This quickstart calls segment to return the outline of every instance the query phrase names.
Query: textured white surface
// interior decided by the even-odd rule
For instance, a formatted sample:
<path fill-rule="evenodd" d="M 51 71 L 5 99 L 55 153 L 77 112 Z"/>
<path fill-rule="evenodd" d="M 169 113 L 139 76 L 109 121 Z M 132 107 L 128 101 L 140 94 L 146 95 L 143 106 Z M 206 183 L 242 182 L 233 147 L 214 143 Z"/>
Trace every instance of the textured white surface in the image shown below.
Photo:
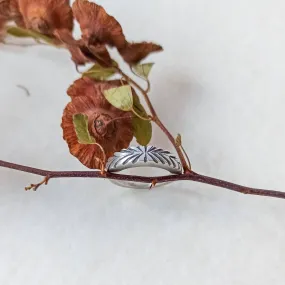
<path fill-rule="evenodd" d="M 245 196 L 222 189 L 190 182 L 181 182 L 153 191 L 136 191 L 118 188 L 107 181 L 72 179 L 54 180 L 37 192 L 24 192 L 23 187 L 30 183 L 39 181 L 40 177 L 0 168 L 0 284 L 7 285 L 70 284 L 126 285 L 149 284 L 164 285 L 183 284 L 216 285 L 227 284 L 250 285 L 285 284 L 285 201 L 268 198 Z M 109 13 L 116 15 L 130 40 L 155 40 L 164 46 L 165 52 L 150 58 L 157 63 L 152 75 L 152 99 L 162 119 L 173 133 L 182 132 L 185 146 L 190 155 L 195 171 L 251 186 L 285 190 L 285 130 L 285 80 L 285 36 L 284 1 L 272 0 L 207 1 L 133 0 L 101 1 Z M 70 155 L 66 144 L 63 140 L 60 125 L 62 111 L 68 99 L 64 92 L 77 76 L 67 53 L 49 48 L 14 48 L 0 46 L 1 103 L 0 108 L 0 159 L 46 169 L 67 170 L 84 169 L 77 160 Z M 156 129 L 152 143 L 164 147 L 170 146 Z M 16 84 L 24 85 L 32 92 L 29 98 Z"/>

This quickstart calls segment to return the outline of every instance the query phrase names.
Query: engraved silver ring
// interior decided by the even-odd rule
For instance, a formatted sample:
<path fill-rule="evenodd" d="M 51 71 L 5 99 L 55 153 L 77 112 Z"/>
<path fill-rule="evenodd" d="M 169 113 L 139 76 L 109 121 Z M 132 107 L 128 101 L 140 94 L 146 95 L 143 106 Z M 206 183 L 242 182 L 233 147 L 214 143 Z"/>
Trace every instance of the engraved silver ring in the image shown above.
<path fill-rule="evenodd" d="M 109 172 L 119 172 L 127 169 L 139 167 L 151 167 L 164 169 L 172 174 L 177 175 L 182 173 L 182 167 L 179 159 L 174 155 L 168 151 L 154 146 L 132 146 L 128 148 L 115 153 L 113 157 L 109 158 L 106 167 Z M 134 182 L 114 180 L 110 181 L 115 184 L 123 187 L 139 189 L 146 189 L 150 187 L 150 183 Z M 165 182 L 158 185 L 159 186 L 166 185 L 172 182 Z"/>

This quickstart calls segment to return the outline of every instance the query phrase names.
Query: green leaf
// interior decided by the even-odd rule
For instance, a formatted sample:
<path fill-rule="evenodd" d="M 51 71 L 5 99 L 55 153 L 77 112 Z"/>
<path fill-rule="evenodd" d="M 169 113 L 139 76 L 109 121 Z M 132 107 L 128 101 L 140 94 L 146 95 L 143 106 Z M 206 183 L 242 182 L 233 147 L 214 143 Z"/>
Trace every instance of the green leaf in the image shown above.
<path fill-rule="evenodd" d="M 138 117 L 135 117 L 132 119 L 132 123 L 134 131 L 134 135 L 139 145 L 146 146 L 150 142 L 152 135 L 152 126 L 151 121 L 143 120 Z M 147 113 L 144 108 L 141 104 L 139 98 L 136 94 L 133 94 L 134 107 L 133 105 L 133 107 L 135 111 L 136 112 L 141 116 L 146 118 L 147 117 Z"/>
<path fill-rule="evenodd" d="M 133 66 L 133 70 L 140 76 L 146 79 L 148 79 L 148 77 L 152 68 L 154 64 L 155 63 L 146 63 L 144 64 L 140 64 Z"/>
<path fill-rule="evenodd" d="M 46 42 L 51 44 L 53 43 L 53 39 L 49 37 L 35 31 L 30 30 L 18 27 L 13 27 L 11 26 L 6 28 L 7 33 L 13 36 L 23 38 L 32 38 L 36 40 L 40 40 L 40 39 Z"/>
<path fill-rule="evenodd" d="M 96 142 L 94 137 L 91 136 L 88 129 L 88 116 L 84 114 L 76 114 L 74 115 L 73 116 L 73 123 L 78 140 L 79 143 L 82 144 L 92 144 Z"/>
<path fill-rule="evenodd" d="M 101 66 L 98 64 L 94 64 L 90 69 L 83 73 L 83 76 L 85 76 L 96 79 L 101 80 L 105 80 L 107 79 L 116 73 L 116 69 L 112 67 L 108 68 L 105 68 Z"/>
<path fill-rule="evenodd" d="M 112 88 L 108 90 L 104 91 L 104 95 L 110 104 L 119 109 L 125 111 L 131 111 L 133 108 L 133 101 L 132 90 L 130 86 L 128 85 L 124 85 L 124 86 Z"/>

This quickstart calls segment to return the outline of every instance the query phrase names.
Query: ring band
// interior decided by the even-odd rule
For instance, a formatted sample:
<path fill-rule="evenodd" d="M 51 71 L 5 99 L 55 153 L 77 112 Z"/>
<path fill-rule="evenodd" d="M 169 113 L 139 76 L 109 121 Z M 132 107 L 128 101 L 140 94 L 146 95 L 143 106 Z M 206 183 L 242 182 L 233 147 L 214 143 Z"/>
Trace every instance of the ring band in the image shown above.
<path fill-rule="evenodd" d="M 176 174 L 177 175 L 182 173 L 182 167 L 179 159 L 168 151 L 163 149 L 152 146 L 138 146 L 134 147 L 132 146 L 128 148 L 115 153 L 113 157 L 109 158 L 106 167 L 109 172 L 117 172 L 131 168 L 140 167 L 151 167 L 160 168 L 166 170 L 172 174 Z M 135 182 L 122 181 L 116 180 L 110 180 L 115 184 L 123 187 L 139 189 L 144 189 L 149 188 L 149 183 Z M 164 183 L 160 183 L 159 186 L 165 185 L 171 182 L 166 182 Z"/>

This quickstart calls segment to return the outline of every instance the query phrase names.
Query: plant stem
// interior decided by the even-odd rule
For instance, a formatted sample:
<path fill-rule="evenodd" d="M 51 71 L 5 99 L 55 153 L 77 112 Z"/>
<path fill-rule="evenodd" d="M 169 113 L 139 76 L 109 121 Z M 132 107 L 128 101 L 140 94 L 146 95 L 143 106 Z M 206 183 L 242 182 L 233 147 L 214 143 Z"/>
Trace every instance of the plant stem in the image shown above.
<path fill-rule="evenodd" d="M 188 165 L 182 151 L 180 147 L 176 145 L 176 143 L 175 139 L 170 133 L 168 130 L 160 120 L 158 117 L 154 117 L 153 121 L 155 122 L 166 135 L 176 150 L 177 153 L 181 161 L 181 163 L 185 172 L 190 172 L 191 170 Z"/>
<path fill-rule="evenodd" d="M 183 146 L 181 144 L 180 146 L 187 160 L 189 168 L 191 169 L 191 163 L 187 153 L 186 152 Z"/>
<path fill-rule="evenodd" d="M 131 111 L 134 113 L 135 117 L 136 116 L 142 120 L 147 121 L 151 121 L 152 120 L 151 116 L 150 118 L 148 118 L 143 117 L 137 113 L 134 109 L 133 107 Z"/>
<path fill-rule="evenodd" d="M 142 87 L 126 74 L 119 68 L 116 68 L 119 74 L 127 81 L 133 85 L 138 89 L 139 89 L 142 94 L 143 94 L 144 98 L 145 99 L 148 106 L 153 117 L 157 117 L 156 111 L 155 111 L 149 98 L 145 91 Z"/>
<path fill-rule="evenodd" d="M 2 42 L 4 45 L 11 46 L 26 47 L 37 46 L 42 45 L 46 45 L 47 47 L 47 44 L 40 42 L 28 44 L 20 44 L 14 43 Z"/>
<path fill-rule="evenodd" d="M 100 149 L 103 155 L 103 161 L 100 160 L 101 164 L 101 173 L 104 173 L 104 169 L 107 161 L 106 160 L 106 156 L 105 152 L 103 148 L 99 143 L 95 143 L 95 145 L 97 145 Z"/>
<path fill-rule="evenodd" d="M 198 182 L 215 186 L 223 188 L 244 194 L 264 196 L 273 197 L 283 199 L 285 199 L 285 192 L 253 188 L 248 187 L 236 184 L 226 181 L 202 175 L 196 173 L 192 171 L 188 173 L 177 175 L 172 175 L 152 177 L 137 176 L 131 175 L 118 174 L 107 172 L 103 174 L 99 171 L 51 171 L 39 169 L 17 164 L 12 163 L 0 160 L 0 167 L 3 167 L 20 171 L 34 174 L 46 177 L 43 181 L 38 184 L 32 184 L 35 186 L 41 185 L 45 182 L 53 178 L 92 178 L 109 179 L 125 181 L 138 182 L 143 182 L 151 184 L 155 181 L 155 185 L 164 182 L 181 181 L 186 180 Z"/>
<path fill-rule="evenodd" d="M 123 78 L 138 89 L 142 93 L 150 111 L 153 118 L 152 119 L 160 128 L 165 134 L 168 138 L 174 147 L 178 155 L 182 165 L 185 173 L 189 173 L 191 170 L 187 164 L 186 160 L 180 148 L 176 145 L 174 137 L 171 134 L 158 117 L 156 112 L 149 98 L 147 93 L 142 87 L 126 74 L 119 68 L 117 68 L 118 73 L 120 73 Z"/>
<path fill-rule="evenodd" d="M 117 117 L 110 120 L 106 123 L 106 126 L 111 123 L 118 120 L 132 119 L 136 116 L 123 116 L 121 117 Z"/>

